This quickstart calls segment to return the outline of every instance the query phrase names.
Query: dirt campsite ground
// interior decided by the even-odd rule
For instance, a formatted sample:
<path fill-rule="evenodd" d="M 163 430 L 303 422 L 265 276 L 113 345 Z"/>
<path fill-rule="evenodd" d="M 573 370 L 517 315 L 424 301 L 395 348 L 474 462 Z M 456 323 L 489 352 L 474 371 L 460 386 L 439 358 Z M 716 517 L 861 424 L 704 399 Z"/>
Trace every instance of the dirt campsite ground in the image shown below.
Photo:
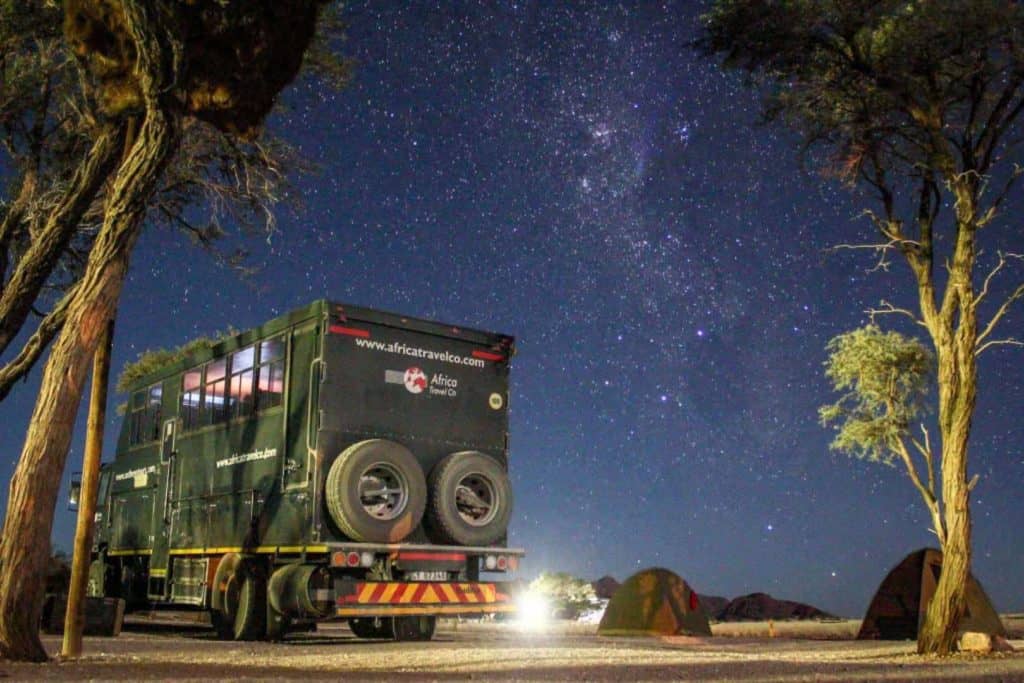
<path fill-rule="evenodd" d="M 12 680 L 71 679 L 77 680 L 318 679 L 377 680 L 698 680 L 717 681 L 983 680 L 1024 681 L 1024 617 L 1006 619 L 1017 652 L 983 657 L 963 655 L 944 660 L 915 657 L 912 642 L 855 642 L 856 621 L 808 622 L 777 622 L 770 625 L 775 637 L 769 637 L 768 623 L 715 624 L 713 638 L 608 638 L 596 636 L 594 625 L 562 624 L 531 632 L 506 624 L 442 622 L 433 643 L 403 643 L 357 640 L 342 623 L 321 625 L 317 633 L 293 634 L 284 644 L 218 642 L 209 629 L 186 618 L 131 619 L 119 638 L 86 638 L 84 656 L 78 661 L 23 665 L 0 661 L 0 677 Z M 59 652 L 60 637 L 44 636 L 44 643 L 53 654 Z"/>

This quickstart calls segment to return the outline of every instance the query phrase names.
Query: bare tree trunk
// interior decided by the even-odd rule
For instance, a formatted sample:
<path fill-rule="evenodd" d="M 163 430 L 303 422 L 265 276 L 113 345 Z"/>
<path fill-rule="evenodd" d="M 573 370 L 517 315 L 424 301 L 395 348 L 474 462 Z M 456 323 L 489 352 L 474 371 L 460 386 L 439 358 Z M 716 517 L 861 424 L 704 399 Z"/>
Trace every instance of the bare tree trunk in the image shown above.
<path fill-rule="evenodd" d="M 115 168 L 118 159 L 120 130 L 116 128 L 107 128 L 100 132 L 87 156 L 72 178 L 68 189 L 61 201 L 52 211 L 39 235 L 34 238 L 29 248 L 17 263 L 11 276 L 0 292 L 0 353 L 6 348 L 21 329 L 42 287 L 51 274 L 89 207 L 105 181 Z"/>
<path fill-rule="evenodd" d="M 918 653 L 947 655 L 956 650 L 959 624 L 966 608 L 966 594 L 971 562 L 971 526 L 969 498 L 972 485 L 967 478 L 968 447 L 977 391 L 977 372 L 975 350 L 977 338 L 977 317 L 971 276 L 976 256 L 972 218 L 974 205 L 969 198 L 961 195 L 957 210 L 967 215 L 959 217 L 958 238 L 941 313 L 941 321 L 934 338 L 937 353 L 939 394 L 939 427 L 942 439 L 942 494 L 945 507 L 946 541 L 942 544 L 943 560 L 941 575 L 918 636 Z"/>
<path fill-rule="evenodd" d="M 132 249 L 138 237 L 147 202 L 176 141 L 176 122 L 165 110 L 150 106 L 131 150 L 119 168 L 106 209 L 104 223 L 91 250 L 84 274 L 69 306 L 66 321 L 47 361 L 40 391 L 19 462 L 11 483 L 3 536 L 0 543 L 0 653 L 8 659 L 41 661 L 47 658 L 38 636 L 44 573 L 57 494 L 90 361 L 117 304 Z"/>
<path fill-rule="evenodd" d="M 940 362 L 940 376 L 945 375 L 950 382 L 957 382 L 960 386 L 953 406 L 941 411 L 949 414 L 949 421 L 943 420 L 943 437 L 942 484 L 945 507 L 946 540 L 942 546 L 943 556 L 942 570 L 938 584 L 927 611 L 918 639 L 918 653 L 946 655 L 956 650 L 959 622 L 966 609 L 966 592 L 971 560 L 971 525 L 969 505 L 970 486 L 966 470 L 971 417 L 974 405 L 974 364 L 972 351 L 968 362 L 969 368 L 959 367 L 960 372 L 972 376 L 949 378 L 953 364 Z"/>

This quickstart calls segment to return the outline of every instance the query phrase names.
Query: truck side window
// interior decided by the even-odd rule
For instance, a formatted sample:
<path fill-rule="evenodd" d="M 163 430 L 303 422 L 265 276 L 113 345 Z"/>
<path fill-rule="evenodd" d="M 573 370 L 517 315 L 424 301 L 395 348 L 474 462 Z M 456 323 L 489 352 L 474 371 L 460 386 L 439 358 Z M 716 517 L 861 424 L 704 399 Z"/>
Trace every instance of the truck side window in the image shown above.
<path fill-rule="evenodd" d="M 227 406 L 227 381 L 226 377 L 227 363 L 227 358 L 221 358 L 212 361 L 205 366 L 205 390 L 203 396 L 203 424 L 214 424 L 226 421 L 229 413 Z"/>
<path fill-rule="evenodd" d="M 132 396 L 129 411 L 129 445 L 132 446 L 157 440 L 160 435 L 162 384 L 155 384 L 149 388 L 135 392 Z"/>
<path fill-rule="evenodd" d="M 129 445 L 135 445 L 140 443 L 144 440 L 143 431 L 145 417 L 146 399 L 146 391 L 139 391 L 132 394 L 130 405 L 129 426 Z"/>
<path fill-rule="evenodd" d="M 230 405 L 231 417 L 246 417 L 252 415 L 254 407 L 254 376 L 255 346 L 250 346 L 234 353 L 231 358 Z"/>
<path fill-rule="evenodd" d="M 284 376 L 284 357 L 285 345 L 283 336 L 263 341 L 259 345 L 258 396 L 258 409 L 263 410 L 281 405 L 283 398 Z"/>
<path fill-rule="evenodd" d="M 186 372 L 183 377 L 180 414 L 184 430 L 196 429 L 199 425 L 201 388 L 202 384 L 202 370 L 197 368 Z"/>
<path fill-rule="evenodd" d="M 161 435 L 162 407 L 162 384 L 157 384 L 149 388 L 148 395 L 148 400 L 146 410 L 146 428 L 145 441 L 154 441 L 159 439 Z"/>

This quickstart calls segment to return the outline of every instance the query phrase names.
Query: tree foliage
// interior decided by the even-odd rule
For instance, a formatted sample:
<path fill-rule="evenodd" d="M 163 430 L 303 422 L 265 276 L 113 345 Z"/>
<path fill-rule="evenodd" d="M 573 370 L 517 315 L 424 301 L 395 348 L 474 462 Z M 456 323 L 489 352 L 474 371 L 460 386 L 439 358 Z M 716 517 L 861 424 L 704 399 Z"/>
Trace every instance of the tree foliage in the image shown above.
<path fill-rule="evenodd" d="M 237 330 L 229 329 L 223 333 L 199 337 L 173 348 L 159 348 L 147 350 L 138 355 L 137 359 L 126 363 L 118 377 L 116 385 L 117 393 L 127 393 L 138 381 L 167 366 L 211 348 L 227 338 L 238 334 Z"/>
<path fill-rule="evenodd" d="M 984 175 L 1007 151 L 1006 133 L 1018 118 L 1024 53 L 1024 9 L 1019 4 L 993 0 L 720 0 L 704 18 L 706 30 L 700 44 L 709 53 L 723 55 L 725 66 L 744 70 L 763 89 L 765 119 L 789 124 L 803 134 L 807 149 L 826 149 L 825 167 L 848 181 L 861 180 L 881 191 L 881 185 L 913 179 L 930 184 L 937 180 L 937 174 L 952 175 L 971 170 Z"/>
<path fill-rule="evenodd" d="M 834 337 L 828 344 L 829 357 L 825 364 L 826 374 L 836 391 L 843 393 L 839 401 L 820 408 L 820 418 L 824 425 L 835 425 L 837 433 L 831 447 L 864 459 L 892 464 L 900 452 L 900 444 L 913 437 L 912 432 L 927 412 L 929 393 L 934 375 L 934 355 L 918 340 L 895 331 L 884 332 L 874 324 Z"/>

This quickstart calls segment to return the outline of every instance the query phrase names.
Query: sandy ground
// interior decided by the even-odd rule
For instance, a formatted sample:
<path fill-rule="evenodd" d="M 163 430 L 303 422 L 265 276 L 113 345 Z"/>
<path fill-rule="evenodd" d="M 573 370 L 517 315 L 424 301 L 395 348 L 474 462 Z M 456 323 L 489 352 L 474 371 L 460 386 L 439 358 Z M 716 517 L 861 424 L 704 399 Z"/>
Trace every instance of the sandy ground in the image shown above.
<path fill-rule="evenodd" d="M 507 625 L 442 623 L 433 643 L 398 643 L 355 639 L 343 624 L 323 624 L 317 633 L 291 635 L 284 644 L 218 642 L 208 628 L 182 623 L 130 623 L 119 638 L 86 638 L 84 657 L 76 661 L 35 665 L 0 662 L 0 677 L 12 680 L 69 679 L 81 680 L 230 679 L 284 680 L 291 679 L 401 680 L 560 680 L 581 681 L 688 680 L 726 681 L 977 680 L 1024 681 L 1024 640 L 1012 641 L 1018 652 L 984 657 L 960 656 L 944 660 L 914 657 L 912 643 L 857 642 L 848 639 L 857 622 L 774 623 L 776 638 L 766 638 L 767 623 L 716 625 L 714 638 L 606 638 L 593 635 L 594 626 L 551 627 L 543 632 L 526 632 Z M 49 651 L 56 653 L 61 645 L 58 637 L 44 636 Z"/>

